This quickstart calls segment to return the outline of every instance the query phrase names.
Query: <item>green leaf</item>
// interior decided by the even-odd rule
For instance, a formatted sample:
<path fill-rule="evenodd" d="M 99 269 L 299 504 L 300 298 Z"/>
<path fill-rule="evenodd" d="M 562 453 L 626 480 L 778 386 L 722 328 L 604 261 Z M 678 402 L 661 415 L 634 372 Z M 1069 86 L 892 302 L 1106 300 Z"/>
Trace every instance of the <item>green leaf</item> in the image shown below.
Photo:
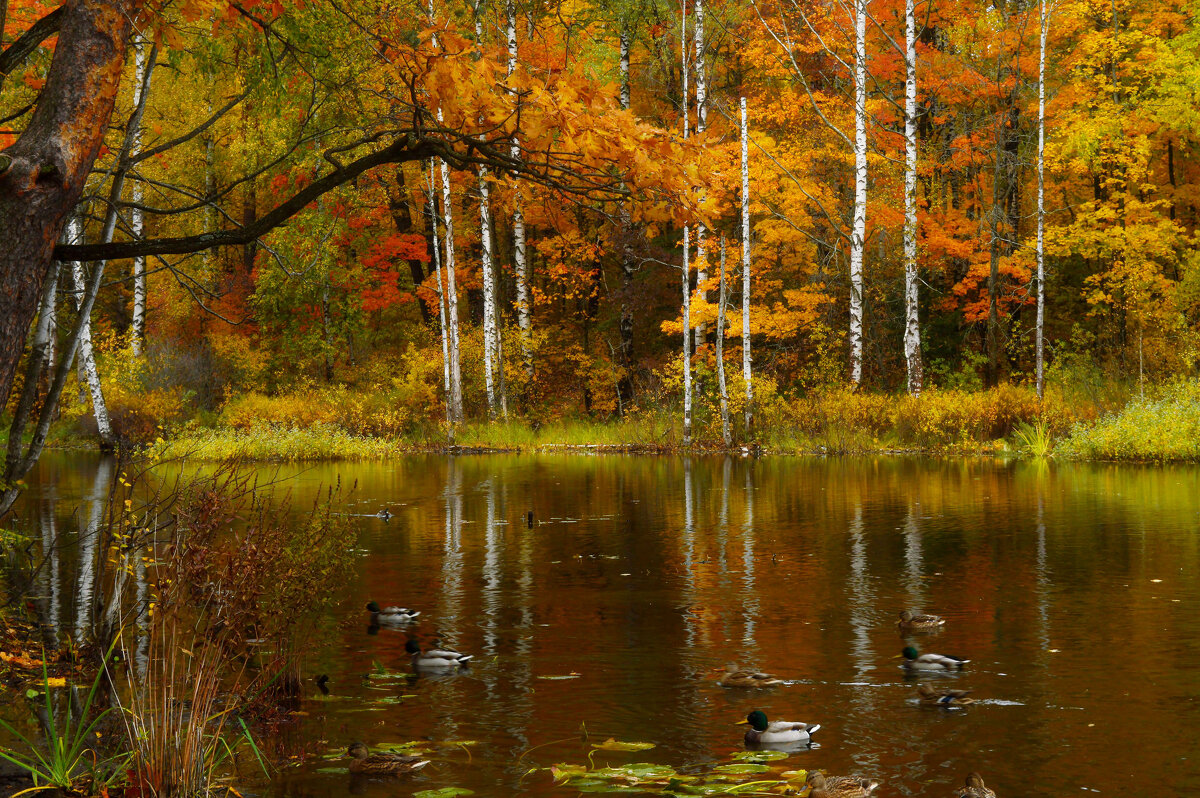
<path fill-rule="evenodd" d="M 475 793 L 471 789 L 453 786 L 443 787 L 443 788 L 419 791 L 413 794 L 413 798 L 453 798 L 460 795 L 471 795 Z"/>

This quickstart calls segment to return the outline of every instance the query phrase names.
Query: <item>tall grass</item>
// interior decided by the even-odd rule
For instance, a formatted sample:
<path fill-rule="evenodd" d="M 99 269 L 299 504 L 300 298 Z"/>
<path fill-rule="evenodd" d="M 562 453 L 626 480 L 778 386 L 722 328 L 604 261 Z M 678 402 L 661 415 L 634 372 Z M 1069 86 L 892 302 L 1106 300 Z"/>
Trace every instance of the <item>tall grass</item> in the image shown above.
<path fill-rule="evenodd" d="M 22 792 L 33 792 L 50 789 L 68 791 L 85 785 L 96 793 L 115 782 L 123 775 L 122 768 L 128 757 L 123 755 L 109 756 L 93 748 L 94 732 L 111 710 L 107 709 L 93 713 L 93 707 L 104 673 L 98 672 L 77 717 L 74 712 L 71 696 L 66 695 L 63 718 L 59 719 L 55 710 L 51 681 L 43 660 L 41 691 L 42 705 L 37 713 L 43 729 L 43 746 L 22 734 L 7 722 L 0 720 L 0 726 L 22 743 L 24 751 L 0 748 L 0 757 L 29 773 L 35 788 Z M 37 698 L 37 690 L 29 689 L 26 697 Z"/>
<path fill-rule="evenodd" d="M 180 636 L 181 621 L 176 618 L 153 624 L 150 648 L 144 673 L 127 670 L 126 698 L 122 713 L 137 793 L 144 796 L 185 796 L 208 795 L 217 789 L 241 747 L 249 748 L 257 755 L 257 748 L 244 723 L 235 716 L 236 704 L 231 699 L 245 676 L 244 666 L 228 674 L 221 648 L 193 635 Z M 138 662 L 131 650 L 126 652 L 126 663 Z"/>

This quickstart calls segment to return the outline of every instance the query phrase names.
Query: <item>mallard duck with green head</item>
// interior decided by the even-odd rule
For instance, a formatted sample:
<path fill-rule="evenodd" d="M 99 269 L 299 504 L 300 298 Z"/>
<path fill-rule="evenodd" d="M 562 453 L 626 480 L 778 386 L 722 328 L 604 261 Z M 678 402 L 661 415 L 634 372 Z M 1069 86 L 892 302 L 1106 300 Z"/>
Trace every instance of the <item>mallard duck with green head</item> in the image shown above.
<path fill-rule="evenodd" d="M 897 626 L 901 632 L 934 631 L 940 630 L 945 624 L 945 620 L 939 616 L 928 614 L 915 614 L 908 610 L 904 610 L 899 613 L 899 619 Z"/>
<path fill-rule="evenodd" d="M 957 798 L 996 798 L 995 792 L 986 786 L 980 774 L 976 772 L 972 772 L 967 775 L 964 787 L 960 788 L 956 794 Z"/>
<path fill-rule="evenodd" d="M 404 755 L 392 753 L 381 753 L 371 754 L 367 746 L 361 742 L 355 742 L 349 746 L 347 753 L 352 759 L 349 765 L 349 772 L 356 774 L 397 775 L 417 771 L 430 763 L 416 755 Z"/>
<path fill-rule="evenodd" d="M 744 738 L 746 745 L 793 743 L 808 742 L 813 734 L 820 729 L 820 725 L 786 721 L 768 721 L 767 715 L 759 709 L 750 713 L 745 720 L 739 721 L 738 725 L 749 724 L 751 728 L 746 731 Z"/>
<path fill-rule="evenodd" d="M 456 670 L 467 666 L 473 655 L 465 655 L 449 649 L 435 648 L 423 651 L 415 639 L 410 638 L 406 641 L 405 650 L 411 655 L 414 668 L 418 670 L 443 671 Z"/>
<path fill-rule="evenodd" d="M 974 703 L 974 699 L 968 697 L 970 691 L 935 687 L 928 684 L 920 684 L 917 688 L 920 701 L 925 704 L 944 706 L 966 706 Z"/>
<path fill-rule="evenodd" d="M 718 683 L 721 687 L 738 688 L 760 688 L 784 683 L 772 674 L 739 669 L 736 663 L 730 661 L 726 666 L 727 671 Z"/>
<path fill-rule="evenodd" d="M 806 784 L 811 788 L 807 798 L 863 798 L 873 792 L 880 784 L 879 780 L 871 779 L 863 779 L 856 777 L 834 776 L 827 777 L 819 771 L 814 770 L 807 773 Z"/>
<path fill-rule="evenodd" d="M 907 646 L 902 650 L 901 655 L 904 659 L 903 666 L 910 671 L 947 672 L 959 670 L 971 660 L 951 656 L 931 653 L 920 654 L 914 646 Z"/>
<path fill-rule="evenodd" d="M 422 613 L 418 611 L 398 606 L 390 606 L 382 607 L 372 600 L 365 606 L 370 615 L 372 625 L 391 625 L 406 624 L 415 620 Z"/>

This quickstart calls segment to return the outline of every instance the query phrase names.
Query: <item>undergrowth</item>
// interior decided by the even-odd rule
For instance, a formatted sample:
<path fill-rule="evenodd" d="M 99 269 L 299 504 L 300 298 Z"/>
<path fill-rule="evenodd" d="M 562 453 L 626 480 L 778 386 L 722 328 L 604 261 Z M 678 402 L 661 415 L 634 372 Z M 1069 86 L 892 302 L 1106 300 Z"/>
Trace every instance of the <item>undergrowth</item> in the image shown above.
<path fill-rule="evenodd" d="M 1200 382 L 1190 381 L 1167 386 L 1156 396 L 1135 399 L 1120 411 L 1104 416 L 1092 424 L 1076 424 L 1071 428 L 1069 436 L 1056 450 L 1064 456 L 1085 459 L 1144 461 L 1200 461 Z"/>

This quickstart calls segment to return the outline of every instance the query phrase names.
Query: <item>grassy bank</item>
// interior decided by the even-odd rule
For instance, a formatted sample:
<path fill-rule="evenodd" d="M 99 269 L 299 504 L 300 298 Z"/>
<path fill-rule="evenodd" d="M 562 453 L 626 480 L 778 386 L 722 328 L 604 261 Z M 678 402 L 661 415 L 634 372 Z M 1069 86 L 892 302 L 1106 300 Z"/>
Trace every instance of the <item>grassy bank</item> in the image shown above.
<path fill-rule="evenodd" d="M 234 459 L 293 461 L 329 459 L 374 460 L 411 452 L 446 450 L 452 445 L 467 450 L 550 451 L 573 448 L 604 451 L 672 452 L 684 450 L 681 414 L 675 406 L 661 406 L 628 414 L 620 419 L 560 418 L 538 423 L 515 417 L 490 423 L 474 421 L 458 425 L 451 443 L 446 426 L 428 421 L 403 425 L 383 422 L 361 412 L 362 403 L 348 402 L 343 388 L 326 397 L 309 391 L 303 396 L 249 397 L 233 400 L 210 426 L 194 424 L 152 445 L 154 456 L 215 461 Z M 1062 436 L 1072 425 L 1097 415 L 1096 407 L 1075 407 L 1053 396 L 1041 403 L 1030 389 L 1002 385 L 989 391 L 932 390 L 918 398 L 837 390 L 794 399 L 767 394 L 758 409 L 753 436 L 745 437 L 740 407 L 732 415 L 735 448 L 749 445 L 770 453 L 791 454 L 819 453 L 844 454 L 896 451 L 965 454 L 1011 451 L 1021 446 L 1022 432 L 1036 425 L 1049 436 Z M 692 450 L 723 450 L 717 408 L 698 401 L 694 418 Z"/>

